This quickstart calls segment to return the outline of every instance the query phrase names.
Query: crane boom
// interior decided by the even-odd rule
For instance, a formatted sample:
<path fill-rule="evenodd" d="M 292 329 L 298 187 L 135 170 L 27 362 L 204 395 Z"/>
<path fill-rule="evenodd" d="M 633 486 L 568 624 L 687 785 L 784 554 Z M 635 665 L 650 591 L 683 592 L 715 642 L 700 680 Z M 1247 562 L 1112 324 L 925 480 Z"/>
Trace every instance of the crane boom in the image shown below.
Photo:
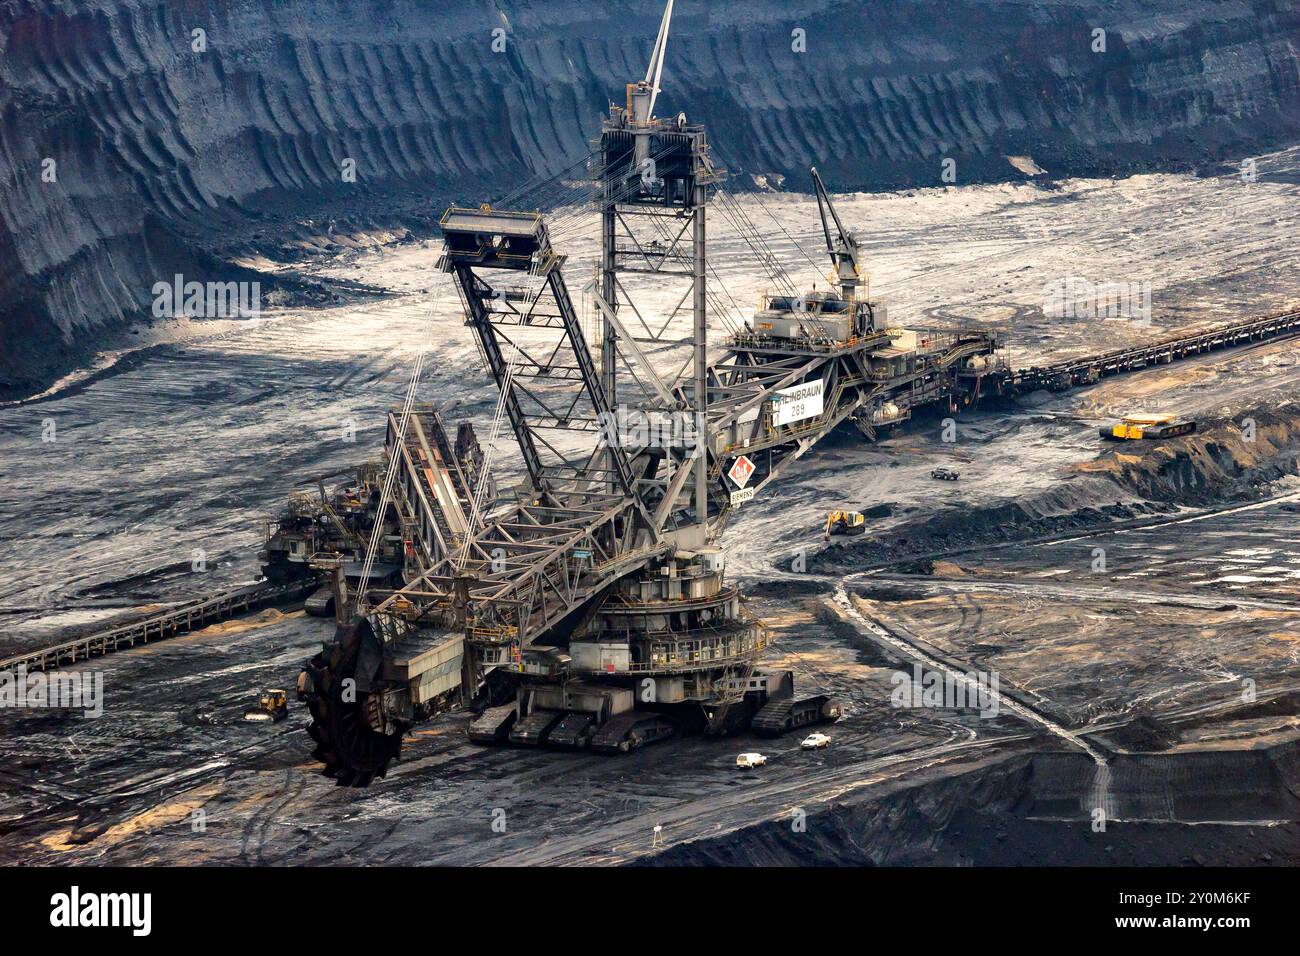
<path fill-rule="evenodd" d="M 649 117 L 652 118 L 655 104 L 660 87 L 660 82 L 673 5 L 673 0 L 669 0 L 664 13 L 644 82 L 650 85 Z"/>
<path fill-rule="evenodd" d="M 856 289 L 865 283 L 864 270 L 860 267 L 858 243 L 845 228 L 836 211 L 823 181 L 816 168 L 812 166 L 811 170 L 826 246 L 834 267 L 834 280 L 842 296 L 849 301 L 856 301 Z M 831 227 L 832 220 L 834 224 L 834 236 Z"/>

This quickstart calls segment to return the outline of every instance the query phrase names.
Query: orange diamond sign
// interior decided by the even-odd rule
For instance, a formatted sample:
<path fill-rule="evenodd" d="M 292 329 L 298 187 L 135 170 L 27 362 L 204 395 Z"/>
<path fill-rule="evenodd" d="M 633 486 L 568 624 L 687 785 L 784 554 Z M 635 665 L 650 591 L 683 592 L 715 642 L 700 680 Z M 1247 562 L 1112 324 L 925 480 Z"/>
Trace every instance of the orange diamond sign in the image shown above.
<path fill-rule="evenodd" d="M 747 484 L 755 470 L 753 462 L 746 456 L 742 455 L 733 463 L 727 474 L 737 488 L 743 489 Z"/>

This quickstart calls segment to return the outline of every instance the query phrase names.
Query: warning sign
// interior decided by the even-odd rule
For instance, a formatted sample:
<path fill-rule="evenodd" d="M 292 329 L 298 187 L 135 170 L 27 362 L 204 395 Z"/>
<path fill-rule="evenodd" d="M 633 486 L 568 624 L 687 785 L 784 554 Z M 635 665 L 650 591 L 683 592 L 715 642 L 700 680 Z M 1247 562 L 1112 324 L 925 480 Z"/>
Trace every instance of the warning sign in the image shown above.
<path fill-rule="evenodd" d="M 737 487 L 743 489 L 754 473 L 755 467 L 752 461 L 747 456 L 741 455 L 733 464 L 728 472 L 728 476 Z"/>

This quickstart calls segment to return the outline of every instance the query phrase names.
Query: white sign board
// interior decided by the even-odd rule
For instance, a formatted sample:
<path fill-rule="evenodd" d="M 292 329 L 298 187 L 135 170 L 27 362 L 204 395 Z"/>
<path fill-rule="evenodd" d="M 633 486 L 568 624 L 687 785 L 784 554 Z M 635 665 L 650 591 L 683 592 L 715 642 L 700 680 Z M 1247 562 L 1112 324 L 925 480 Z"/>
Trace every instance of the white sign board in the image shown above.
<path fill-rule="evenodd" d="M 734 491 L 730 492 L 730 504 L 733 506 L 738 506 L 743 503 L 752 500 L 755 496 L 755 490 L 751 488 Z"/>
<path fill-rule="evenodd" d="M 778 390 L 772 400 L 773 424 L 777 426 L 784 425 L 821 415 L 824 409 L 823 400 L 824 382 L 818 380 Z"/>
<path fill-rule="evenodd" d="M 747 456 L 742 455 L 736 459 L 728 472 L 728 476 L 737 487 L 743 489 L 756 469 L 753 463 Z"/>

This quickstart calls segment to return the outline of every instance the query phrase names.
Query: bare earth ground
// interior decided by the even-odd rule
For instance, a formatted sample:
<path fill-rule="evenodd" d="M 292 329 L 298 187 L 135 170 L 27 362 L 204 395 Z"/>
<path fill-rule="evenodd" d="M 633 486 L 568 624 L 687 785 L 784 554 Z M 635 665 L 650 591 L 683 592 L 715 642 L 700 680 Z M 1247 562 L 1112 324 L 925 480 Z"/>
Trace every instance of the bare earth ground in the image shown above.
<path fill-rule="evenodd" d="M 725 536 L 734 569 L 778 639 L 767 661 L 795 669 L 801 693 L 831 689 L 850 707 L 828 751 L 800 752 L 796 740 L 681 740 L 618 759 L 470 746 L 458 714 L 421 726 L 388 778 L 365 792 L 344 791 L 313 772 L 301 708 L 274 727 L 239 720 L 262 686 L 291 686 L 299 665 L 331 631 L 328 623 L 278 611 L 86 664 L 103 671 L 107 698 L 102 718 L 36 712 L 0 714 L 0 860 L 51 863 L 609 863 L 644 858 L 746 862 L 1288 862 L 1300 854 L 1295 797 L 1300 547 L 1287 479 L 1265 489 L 1278 502 L 1214 514 L 1168 506 L 1184 523 L 955 555 L 923 576 L 906 568 L 786 570 L 801 553 L 820 547 L 819 524 L 828 508 L 882 506 L 863 545 L 913 533 L 923 518 L 1029 500 L 1076 509 L 1093 487 L 1076 466 L 1097 460 L 1096 424 L 1108 414 L 1157 404 L 1223 420 L 1300 397 L 1293 343 L 1246 348 L 962 418 L 958 442 L 942 443 L 938 422 L 922 420 L 873 447 L 839 434 L 801 460 L 766 497 L 747 504 Z M 400 399 L 419 340 L 434 322 L 422 400 L 457 400 L 485 434 L 494 396 L 429 243 L 341 253 L 321 271 L 391 289 L 382 300 L 277 314 L 158 347 L 136 366 L 36 403 L 0 409 L 0 654 L 48 642 L 74 629 L 255 578 L 261 523 L 304 478 L 378 454 L 384 408 Z M 876 295 L 889 299 L 891 323 L 915 326 L 996 325 L 1011 331 L 1016 364 L 1113 347 L 1180 327 L 1263 313 L 1300 299 L 1295 257 L 1300 150 L 1261 158 L 1259 183 L 1168 176 L 842 197 L 839 211 L 866 241 Z M 891 708 L 892 675 L 919 659 L 999 673 L 1007 705 L 991 720 L 969 711 Z M 1040 309 L 1045 283 L 1069 276 L 1153 283 L 1153 324 L 1047 320 Z M 812 200 L 771 195 L 741 199 L 760 228 L 778 219 L 824 270 Z M 715 216 L 711 256 L 730 296 L 748 309 L 765 283 L 744 247 Z M 589 218 L 561 239 L 575 293 L 592 271 L 596 224 Z M 812 266 L 780 233 L 772 245 L 803 282 L 814 281 Z M 738 775 L 733 756 L 750 748 L 770 755 L 762 772 Z M 942 463 L 962 471 L 960 483 L 931 483 L 927 472 Z M 1089 828 L 1094 806 L 1108 810 L 1110 831 Z M 807 833 L 788 830 L 796 808 L 808 811 Z M 1106 548 L 1106 571 L 1093 571 L 1096 547 Z M 492 830 L 493 810 L 505 810 L 505 833 Z M 1104 770 L 1070 734 L 1109 760 Z"/>

